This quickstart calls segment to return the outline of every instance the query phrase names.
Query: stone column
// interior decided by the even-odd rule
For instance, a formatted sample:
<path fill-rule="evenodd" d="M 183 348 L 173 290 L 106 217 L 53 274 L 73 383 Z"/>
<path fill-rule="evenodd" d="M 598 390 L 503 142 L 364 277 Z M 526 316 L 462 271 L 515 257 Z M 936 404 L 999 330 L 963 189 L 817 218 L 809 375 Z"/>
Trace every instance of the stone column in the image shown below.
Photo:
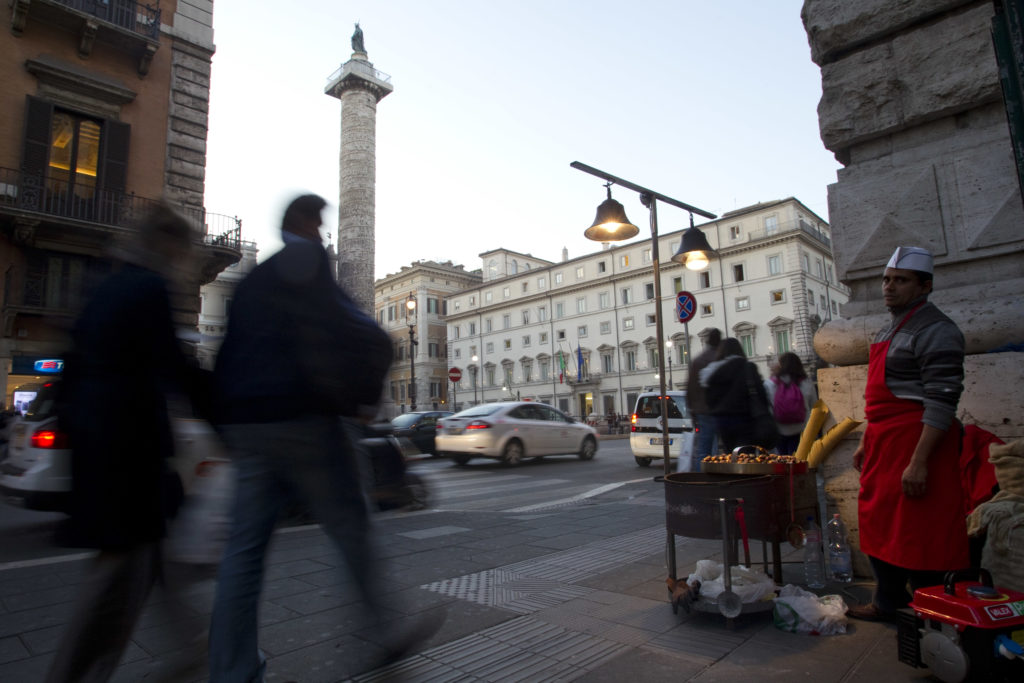
<path fill-rule="evenodd" d="M 858 0 L 806 0 L 802 13 L 814 60 L 821 68 L 823 94 L 818 109 L 822 141 L 844 166 L 829 189 L 829 210 L 838 276 L 853 292 L 839 319 L 831 321 L 815 335 L 815 349 L 822 358 L 841 367 L 818 371 L 819 390 L 838 421 L 847 416 L 863 419 L 863 396 L 869 343 L 890 318 L 881 299 L 881 275 L 892 250 L 899 245 L 922 246 L 935 253 L 935 290 L 930 299 L 958 323 L 967 340 L 966 383 L 957 416 L 1009 439 L 1024 435 L 1024 372 L 1017 353 L 987 353 L 1024 338 L 1024 215 L 990 31 L 993 4 L 984 0 Z M 829 500 L 856 532 L 857 477 L 850 460 L 860 437 L 859 429 L 833 454 L 824 469 Z"/>
<path fill-rule="evenodd" d="M 338 282 L 366 312 L 373 316 L 374 298 L 373 290 L 375 257 L 375 128 L 377 103 L 392 91 L 390 77 L 374 69 L 365 52 L 357 51 L 331 78 L 325 93 L 341 100 L 341 138 L 339 168 Z"/>

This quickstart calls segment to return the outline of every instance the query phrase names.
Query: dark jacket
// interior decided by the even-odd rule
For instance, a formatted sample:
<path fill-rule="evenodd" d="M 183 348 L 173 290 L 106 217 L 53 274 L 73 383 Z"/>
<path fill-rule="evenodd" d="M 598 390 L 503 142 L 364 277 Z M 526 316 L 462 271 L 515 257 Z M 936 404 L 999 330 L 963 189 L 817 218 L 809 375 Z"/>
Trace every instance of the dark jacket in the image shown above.
<path fill-rule="evenodd" d="M 73 334 L 76 349 L 67 357 L 61 387 L 60 425 L 68 432 L 73 450 L 72 465 L 73 484 L 68 523 L 60 533 L 64 543 L 109 549 L 124 548 L 163 537 L 166 517 L 175 510 L 181 499 L 180 482 L 166 461 L 173 453 L 172 435 L 165 397 L 167 392 L 178 387 L 186 367 L 175 338 L 168 295 L 163 278 L 150 270 L 128 265 L 101 284 L 77 321 Z"/>
<path fill-rule="evenodd" d="M 689 372 L 687 383 L 687 405 L 690 412 L 698 415 L 709 414 L 710 410 L 707 401 L 705 388 L 699 382 L 699 373 L 713 361 L 717 352 L 717 347 L 709 347 L 703 351 L 694 359 Z"/>
<path fill-rule="evenodd" d="M 220 403 L 219 420 L 224 423 L 274 422 L 312 414 L 353 416 L 378 403 L 392 355 L 390 340 L 370 316 L 365 315 L 331 277 L 326 250 L 311 241 L 293 242 L 255 268 L 236 288 L 229 312 L 229 326 L 216 362 L 215 381 Z"/>
<path fill-rule="evenodd" d="M 759 400 L 767 407 L 767 398 L 763 383 L 756 366 L 742 357 L 736 356 L 711 363 L 704 371 L 706 378 L 706 393 L 711 415 L 749 416 L 751 413 L 750 386 L 753 386 Z"/>

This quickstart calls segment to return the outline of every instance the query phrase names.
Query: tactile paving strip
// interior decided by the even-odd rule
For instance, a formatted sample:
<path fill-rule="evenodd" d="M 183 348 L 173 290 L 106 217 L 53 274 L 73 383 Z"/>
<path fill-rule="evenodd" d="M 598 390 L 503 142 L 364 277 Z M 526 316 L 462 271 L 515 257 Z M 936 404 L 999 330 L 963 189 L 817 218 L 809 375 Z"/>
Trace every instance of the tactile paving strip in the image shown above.
<path fill-rule="evenodd" d="M 570 585 L 574 582 L 653 554 L 663 552 L 666 535 L 662 526 L 590 543 L 578 548 L 549 554 L 538 558 L 420 586 L 424 589 L 484 605 L 505 609 L 521 614 L 527 614 L 589 594 L 592 589 Z"/>
<path fill-rule="evenodd" d="M 431 681 L 524 681 L 539 682 L 570 681 L 580 677 L 627 650 L 628 646 L 595 636 L 570 631 L 560 626 L 538 621 L 528 617 L 520 617 L 513 620 L 427 651 L 389 667 L 352 679 L 357 683 L 402 680 Z"/>

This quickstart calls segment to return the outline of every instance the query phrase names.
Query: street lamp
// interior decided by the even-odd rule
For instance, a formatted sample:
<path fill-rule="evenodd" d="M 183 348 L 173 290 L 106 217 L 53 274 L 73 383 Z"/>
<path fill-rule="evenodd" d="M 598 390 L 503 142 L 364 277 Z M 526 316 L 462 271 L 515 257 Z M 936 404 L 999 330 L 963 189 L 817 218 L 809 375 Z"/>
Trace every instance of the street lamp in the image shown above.
<path fill-rule="evenodd" d="M 474 364 L 473 369 L 473 378 L 474 400 L 474 406 L 478 405 L 477 392 L 479 369 L 478 363 L 479 359 L 478 355 L 474 354 L 471 358 L 471 360 Z"/>
<path fill-rule="evenodd" d="M 661 310 L 662 304 L 657 214 L 657 199 L 690 212 L 691 227 L 683 234 L 680 249 L 677 255 L 682 254 L 685 262 L 687 252 L 695 252 L 694 245 L 701 246 L 695 238 L 703 238 L 703 234 L 692 226 L 694 213 L 714 220 L 715 215 L 581 163 L 572 161 L 571 167 L 603 179 L 607 182 L 608 197 L 599 207 L 595 221 L 585 232 L 585 237 L 594 241 L 603 242 L 621 241 L 636 236 L 640 229 L 629 222 L 620 204 L 611 199 L 611 185 L 615 184 L 639 193 L 642 204 L 649 209 L 652 246 L 651 250 L 653 269 L 655 304 L 656 340 L 665 339 Z M 670 472 L 670 457 L 668 423 L 668 403 L 664 357 L 659 348 L 658 358 L 660 407 L 662 430 L 663 462 L 666 477 Z M 675 577 L 675 550 L 674 535 L 669 532 L 667 541 L 671 575 Z M 693 254 L 693 266 L 687 263 L 688 268 L 695 269 L 700 260 L 699 255 Z M 712 251 L 704 238 L 703 246 L 707 247 L 706 251 Z"/>
<path fill-rule="evenodd" d="M 415 349 L 418 343 L 415 339 L 415 330 L 417 306 L 417 302 L 414 293 L 410 293 L 406 303 L 408 311 L 407 317 L 408 321 L 410 344 L 410 402 L 412 411 L 416 411 L 417 407 L 416 400 L 415 353 Z"/>

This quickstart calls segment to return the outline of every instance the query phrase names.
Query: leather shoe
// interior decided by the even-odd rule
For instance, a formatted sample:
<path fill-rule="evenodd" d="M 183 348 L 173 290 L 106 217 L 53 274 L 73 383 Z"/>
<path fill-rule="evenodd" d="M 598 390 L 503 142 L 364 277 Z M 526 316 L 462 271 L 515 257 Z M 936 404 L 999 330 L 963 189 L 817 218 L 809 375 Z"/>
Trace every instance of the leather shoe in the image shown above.
<path fill-rule="evenodd" d="M 884 622 L 894 622 L 896 619 L 896 613 L 883 611 L 878 606 L 873 603 L 861 605 L 855 605 L 847 608 L 846 616 L 856 619 L 865 621 Z"/>

